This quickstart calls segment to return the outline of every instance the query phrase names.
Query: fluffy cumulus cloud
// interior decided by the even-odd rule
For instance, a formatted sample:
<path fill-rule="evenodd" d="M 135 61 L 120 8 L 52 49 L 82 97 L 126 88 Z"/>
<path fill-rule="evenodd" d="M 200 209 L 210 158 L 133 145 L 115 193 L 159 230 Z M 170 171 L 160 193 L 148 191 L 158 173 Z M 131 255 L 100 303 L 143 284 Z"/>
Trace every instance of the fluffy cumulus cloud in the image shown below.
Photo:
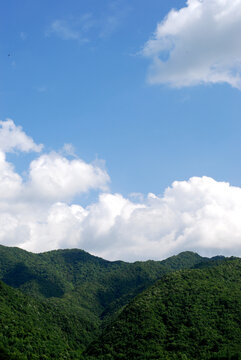
<path fill-rule="evenodd" d="M 17 246 L 35 252 L 44 251 L 61 248 L 80 248 L 108 259 L 136 260 L 147 259 L 161 259 L 185 250 L 191 250 L 209 256 L 220 254 L 241 256 L 241 188 L 232 186 L 225 182 L 218 182 L 208 177 L 193 177 L 186 181 L 176 181 L 160 196 L 153 194 L 132 196 L 128 199 L 119 194 L 113 194 L 108 191 L 109 176 L 104 168 L 94 164 L 89 164 L 78 158 L 70 159 L 58 153 L 41 154 L 29 164 L 28 179 L 22 177 L 7 160 L 3 150 L 37 151 L 40 147 L 10 120 L 1 123 L 5 135 L 0 134 L 6 141 L 0 152 L 0 243 L 4 245 Z M 93 189 L 100 191 L 98 200 L 86 206 L 82 206 L 75 196 L 89 191 Z M 21 135 L 12 141 L 12 130 Z M 11 130 L 6 130 L 11 125 Z"/>
<path fill-rule="evenodd" d="M 103 195 L 93 210 L 91 206 L 83 224 L 99 210 L 106 222 L 104 234 L 96 232 L 101 228 L 98 222 L 100 216 L 95 216 L 90 228 L 88 223 L 87 229 L 92 231 L 88 249 L 106 258 L 143 259 L 151 258 L 160 259 L 185 250 L 191 250 L 196 251 L 204 255 L 227 254 L 241 255 L 241 227 L 240 223 L 241 209 L 241 188 L 231 186 L 227 183 L 219 182 L 207 177 L 194 177 L 186 181 L 175 181 L 171 187 L 167 188 L 163 196 L 157 196 L 150 193 L 142 203 L 135 204 L 126 199 L 119 199 L 119 195 L 113 195 L 119 202 L 121 209 L 114 219 L 110 218 L 109 207 L 109 195 Z M 82 239 L 87 243 L 89 234 Z"/>
<path fill-rule="evenodd" d="M 86 163 L 80 159 L 70 160 L 54 152 L 49 154 L 44 154 L 30 164 L 29 178 L 30 182 L 30 187 L 39 195 L 46 198 L 48 200 L 67 200 L 72 198 L 76 195 L 80 193 L 86 192 L 91 189 L 107 189 L 106 185 L 109 180 L 108 174 L 99 167 Z"/>
<path fill-rule="evenodd" d="M 14 120 L 8 119 L 5 121 L 0 121 L 0 151 L 7 152 L 12 152 L 17 150 L 25 152 L 31 152 L 29 151 L 39 152 L 43 149 L 43 145 L 42 144 L 38 145 L 34 143 L 33 139 L 25 134 L 21 127 L 22 126 L 16 126 L 13 121 Z"/>
<path fill-rule="evenodd" d="M 152 59 L 152 63 L 149 73 L 149 81 L 152 83 L 165 83 L 175 87 L 189 86 L 204 83 L 227 83 L 234 87 L 241 89 L 241 44 L 240 40 L 241 24 L 241 0 L 188 0 L 185 7 L 178 10 L 171 10 L 164 20 L 158 24 L 154 35 L 145 45 L 143 49 L 143 54 Z"/>

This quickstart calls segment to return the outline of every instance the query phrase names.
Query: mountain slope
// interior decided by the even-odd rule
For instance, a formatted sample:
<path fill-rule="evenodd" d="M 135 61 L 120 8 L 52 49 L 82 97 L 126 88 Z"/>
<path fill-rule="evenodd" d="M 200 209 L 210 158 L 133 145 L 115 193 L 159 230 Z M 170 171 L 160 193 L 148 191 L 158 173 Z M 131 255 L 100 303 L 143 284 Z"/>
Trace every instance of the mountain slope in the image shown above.
<path fill-rule="evenodd" d="M 61 250 L 40 254 L 33 254 L 17 248 L 9 248 L 0 246 L 0 279 L 7 284 L 20 290 L 26 294 L 41 299 L 55 300 L 59 303 L 64 302 L 71 302 L 96 315 L 103 318 L 111 313 L 115 312 L 117 308 L 125 304 L 132 298 L 152 284 L 163 275 L 168 272 L 183 268 L 191 268 L 205 260 L 197 254 L 189 252 L 183 253 L 163 261 L 157 261 L 137 262 L 132 264 L 119 261 L 113 262 L 107 261 L 89 254 L 83 251 L 75 249 L 71 250 Z"/>
<path fill-rule="evenodd" d="M 78 341 L 79 334 L 82 334 L 82 325 L 77 316 L 67 318 L 63 311 L 59 311 L 58 307 L 25 295 L 18 290 L 12 288 L 1 282 L 0 283 L 0 358 L 25 360 L 26 359 L 71 359 L 75 360 L 79 358 L 81 351 Z"/>
<path fill-rule="evenodd" d="M 40 356 L 31 344 L 31 340 L 28 335 L 29 331 L 23 324 L 30 319 L 32 324 L 32 330 L 35 334 L 34 338 L 36 343 L 44 344 L 45 340 L 41 336 L 42 331 L 47 331 L 49 339 L 54 332 L 58 338 L 65 339 L 63 343 L 71 354 L 73 352 L 76 359 L 78 354 L 100 333 L 100 329 L 116 317 L 123 306 L 165 274 L 183 268 L 191 268 L 209 260 L 201 257 L 197 254 L 186 252 L 162 261 L 137 262 L 132 264 L 119 261 L 113 262 L 104 260 L 77 249 L 53 251 L 41 254 L 33 254 L 17 248 L 11 248 L 0 246 L 0 279 L 12 288 L 2 285 L 0 305 L 10 314 L 2 323 L 0 338 L 0 343 L 18 349 L 18 345 L 22 340 L 21 333 L 9 334 L 7 342 L 4 322 L 8 322 L 8 327 L 22 328 L 25 335 L 24 348 L 27 355 L 32 347 L 32 355 Z M 62 355 L 62 348 L 56 347 L 56 355 L 60 359 Z M 40 331 L 38 338 L 34 323 Z M 36 314 L 31 312 L 31 308 L 37 309 Z M 34 305 L 25 308 L 29 302 Z"/>
<path fill-rule="evenodd" d="M 124 359 L 129 360 L 141 359 L 239 359 L 241 353 L 241 259 L 235 259 L 226 261 L 218 259 L 216 266 L 192 270 L 179 271 L 165 276 L 154 285 L 138 296 L 125 307 L 117 319 L 106 327 L 99 340 L 91 344 L 83 359 Z"/>

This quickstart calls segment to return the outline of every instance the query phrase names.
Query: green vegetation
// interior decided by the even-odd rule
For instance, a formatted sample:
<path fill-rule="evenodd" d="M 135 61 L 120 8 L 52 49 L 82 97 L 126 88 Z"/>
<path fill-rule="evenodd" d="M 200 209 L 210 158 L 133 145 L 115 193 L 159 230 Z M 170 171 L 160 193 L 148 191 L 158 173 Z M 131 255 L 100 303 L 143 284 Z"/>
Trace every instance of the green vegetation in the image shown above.
<path fill-rule="evenodd" d="M 0 358 L 25 360 L 30 359 L 78 359 L 80 354 L 76 341 L 74 332 L 72 334 L 72 329 L 81 331 L 81 325 L 76 317 L 75 319 L 67 318 L 58 308 L 51 305 L 34 299 L 21 293 L 20 291 L 13 289 L 1 282 L 0 283 L 0 341 L 1 346 L 0 353 Z"/>
<path fill-rule="evenodd" d="M 17 248 L 11 248 L 0 246 L 0 280 L 30 296 L 61 308 L 68 317 L 78 316 L 82 324 L 82 331 L 79 335 L 81 344 L 86 345 L 93 339 L 101 325 L 107 323 L 118 310 L 130 300 L 168 272 L 183 268 L 190 268 L 202 262 L 203 258 L 196 254 L 187 252 L 160 262 L 151 261 L 143 262 L 137 262 L 132 264 L 119 261 L 113 262 L 104 260 L 77 249 L 53 251 L 41 254 L 33 254 Z"/>
<path fill-rule="evenodd" d="M 104 260 L 77 249 L 53 251 L 41 254 L 33 254 L 20 249 L 0 246 L 0 358 L 14 360 L 67 359 L 82 360 L 103 359 L 223 359 L 238 359 L 240 351 L 240 305 L 239 301 L 240 289 L 240 259 L 228 260 L 222 257 L 208 259 L 191 252 L 185 252 L 162 261 L 152 261 L 129 263 L 120 261 L 112 262 Z"/>
<path fill-rule="evenodd" d="M 138 296 L 126 306 L 116 320 L 107 326 L 98 340 L 91 344 L 85 354 L 84 359 L 143 359 L 241 359 L 241 259 L 235 259 L 227 261 L 216 260 L 220 265 L 200 269 L 179 271 L 165 276 L 153 286 L 148 289 Z"/>

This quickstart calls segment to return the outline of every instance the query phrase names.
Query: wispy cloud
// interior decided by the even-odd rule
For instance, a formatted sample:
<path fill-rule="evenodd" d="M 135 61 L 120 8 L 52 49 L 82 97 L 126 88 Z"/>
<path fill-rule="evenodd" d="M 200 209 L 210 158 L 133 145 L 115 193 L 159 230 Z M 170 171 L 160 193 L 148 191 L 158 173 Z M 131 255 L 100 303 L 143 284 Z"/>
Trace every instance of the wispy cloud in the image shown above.
<path fill-rule="evenodd" d="M 47 37 L 48 36 L 55 35 L 64 40 L 76 40 L 81 42 L 85 42 L 88 41 L 87 36 L 87 34 L 94 24 L 94 22 L 91 14 L 85 14 L 80 17 L 76 18 L 65 19 L 59 20 L 61 19 L 54 20 L 48 28 L 45 33 Z"/>
<path fill-rule="evenodd" d="M 56 20 L 51 24 L 50 30 L 49 28 L 48 34 L 53 33 L 54 33 L 60 37 L 61 38 L 65 40 L 71 39 L 75 39 L 75 40 L 80 38 L 80 34 L 79 32 L 74 30 L 73 28 L 72 30 L 70 26 L 66 21 Z"/>
<path fill-rule="evenodd" d="M 103 20 L 101 26 L 100 24 L 100 29 L 99 36 L 100 38 L 104 38 L 109 36 L 115 31 L 118 26 L 120 21 L 119 17 L 118 17 L 114 15 L 110 15 Z"/>
<path fill-rule="evenodd" d="M 50 25 L 45 32 L 46 36 L 50 36 L 54 35 L 64 40 L 73 40 L 84 43 L 93 40 L 106 38 L 112 35 L 118 28 L 123 22 L 125 18 L 128 14 L 130 10 L 130 7 L 124 7 L 121 0 L 117 0 L 111 2 L 104 13 L 96 15 L 92 13 L 86 13 L 80 16 L 73 16 L 68 18 L 60 19 L 55 19 Z"/>
<path fill-rule="evenodd" d="M 39 88 L 38 86 L 36 90 L 38 91 L 36 92 L 43 93 L 47 91 L 47 87 L 45 86 L 39 86 Z"/>
<path fill-rule="evenodd" d="M 62 155 L 69 156 L 76 158 L 77 158 L 77 155 L 76 155 L 74 146 L 70 143 L 65 143 L 63 147 L 60 152 Z"/>
<path fill-rule="evenodd" d="M 27 35 L 25 32 L 20 32 L 20 39 L 24 41 L 25 39 L 26 41 Z"/>
<path fill-rule="evenodd" d="M 107 13 L 99 19 L 99 36 L 100 38 L 104 38 L 108 37 L 118 29 L 124 21 L 124 20 L 128 15 L 130 11 L 130 6 L 126 7 L 127 6 L 123 6 L 123 4 L 122 0 L 116 0 L 111 2 L 110 2 Z"/>

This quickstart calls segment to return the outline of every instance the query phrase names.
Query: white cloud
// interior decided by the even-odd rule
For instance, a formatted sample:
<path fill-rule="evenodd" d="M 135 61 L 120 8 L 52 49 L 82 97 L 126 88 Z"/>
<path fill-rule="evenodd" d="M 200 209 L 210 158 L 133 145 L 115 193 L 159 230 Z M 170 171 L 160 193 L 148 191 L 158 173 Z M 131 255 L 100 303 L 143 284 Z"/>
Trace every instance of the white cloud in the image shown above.
<path fill-rule="evenodd" d="M 42 144 L 38 145 L 34 143 L 33 139 L 25 134 L 20 126 L 16 126 L 12 120 L 10 119 L 5 120 L 7 121 L 0 121 L 0 150 L 4 152 L 12 152 L 16 150 L 22 151 L 25 152 L 31 152 L 29 151 L 39 152 L 43 149 L 43 145 Z"/>
<path fill-rule="evenodd" d="M 22 185 L 22 180 L 20 176 L 15 172 L 13 166 L 9 163 L 6 160 L 5 155 L 4 153 L 0 151 L 0 197 L 1 201 L 5 201 L 6 199 L 10 202 L 10 199 L 16 199 L 19 195 L 21 191 Z"/>
<path fill-rule="evenodd" d="M 6 160 L 5 152 L 11 152 L 15 150 L 26 152 L 30 151 L 34 151 L 38 152 L 42 149 L 43 145 L 36 145 L 32 139 L 24 133 L 21 127 L 17 127 L 12 120 L 0 121 L 1 128 L 0 134 L 0 243 L 25 247 L 32 246 L 36 251 L 39 244 L 42 249 L 54 247 L 57 244 L 61 244 L 62 238 L 67 239 L 68 235 L 64 230 L 64 210 L 71 215 L 79 220 L 80 206 L 76 205 L 68 206 L 65 202 L 60 206 L 58 201 L 68 201 L 81 193 L 85 193 L 92 189 L 99 190 L 108 190 L 107 185 L 110 179 L 101 162 L 89 164 L 78 158 L 70 160 L 60 154 L 53 152 L 49 154 L 44 154 L 38 157 L 30 163 L 26 181 L 16 172 L 13 165 Z M 74 150 L 70 143 L 64 150 Z M 50 236 L 55 232 L 56 240 Z M 61 233 L 61 240 L 57 235 Z M 44 234 L 50 235 L 45 238 Z M 63 225 L 59 226 L 58 222 Z M 71 233 L 70 228 L 67 229 Z M 46 243 L 42 240 L 46 239 Z M 70 227 L 71 221 L 68 224 Z"/>
<path fill-rule="evenodd" d="M 61 201 L 71 199 L 76 195 L 90 190 L 91 189 L 100 189 L 105 190 L 107 189 L 106 185 L 109 181 L 109 177 L 106 171 L 97 166 L 86 163 L 80 159 L 69 160 L 57 153 L 53 152 L 49 154 L 44 154 L 35 160 L 31 162 L 29 174 L 30 187 L 34 193 L 49 200 Z"/>
<path fill-rule="evenodd" d="M 241 89 L 241 44 L 240 40 L 241 24 L 241 0 L 188 0 L 185 7 L 178 10 L 171 10 L 164 20 L 158 25 L 153 37 L 146 43 L 142 52 L 144 56 L 151 58 L 152 62 L 149 73 L 149 79 L 150 83 L 162 83 L 177 87 L 190 86 L 205 83 L 227 83 L 234 87 Z"/>
<path fill-rule="evenodd" d="M 120 195 L 114 195 L 109 199 L 109 195 L 102 195 L 98 203 L 87 208 L 88 214 L 81 223 L 84 227 L 82 232 L 80 245 L 101 256 L 111 259 L 124 259 L 128 260 L 153 258 L 160 259 L 185 250 L 193 250 L 205 255 L 214 255 L 222 253 L 229 255 L 241 255 L 241 226 L 240 222 L 241 212 L 241 188 L 231 186 L 227 183 L 219 182 L 207 177 L 195 177 L 187 181 L 176 181 L 167 189 L 161 198 L 151 193 L 142 203 L 134 204 L 126 199 L 119 200 Z M 116 216 L 116 204 L 118 199 L 119 209 Z M 112 197 L 116 197 L 115 202 Z"/>
<path fill-rule="evenodd" d="M 161 259 L 185 250 L 192 250 L 208 256 L 219 254 L 241 256 L 241 189 L 224 182 L 218 182 L 208 177 L 194 177 L 186 181 L 176 181 L 160 196 L 150 193 L 147 197 L 140 194 L 131 194 L 130 199 L 124 197 L 120 194 L 111 194 L 107 188 L 109 177 L 106 171 L 97 163 L 89 164 L 78 158 L 70 160 L 58 153 L 42 154 L 30 163 L 27 181 L 23 179 L 6 159 L 4 152 L 0 150 L 0 244 L 18 246 L 34 252 L 45 251 L 53 249 L 77 247 L 108 259 L 136 260 L 147 259 Z M 78 202 L 70 202 L 70 199 L 91 189 L 100 190 L 99 200 L 85 207 Z M 9 130 L 5 135 L 6 144 L 8 135 L 11 150 L 16 148 L 24 150 L 35 147 L 32 139 L 31 146 L 23 146 L 21 141 L 11 141 L 13 134 Z M 15 129 L 13 121 L 10 126 Z M 4 146 L 8 152 L 9 147 Z"/>

